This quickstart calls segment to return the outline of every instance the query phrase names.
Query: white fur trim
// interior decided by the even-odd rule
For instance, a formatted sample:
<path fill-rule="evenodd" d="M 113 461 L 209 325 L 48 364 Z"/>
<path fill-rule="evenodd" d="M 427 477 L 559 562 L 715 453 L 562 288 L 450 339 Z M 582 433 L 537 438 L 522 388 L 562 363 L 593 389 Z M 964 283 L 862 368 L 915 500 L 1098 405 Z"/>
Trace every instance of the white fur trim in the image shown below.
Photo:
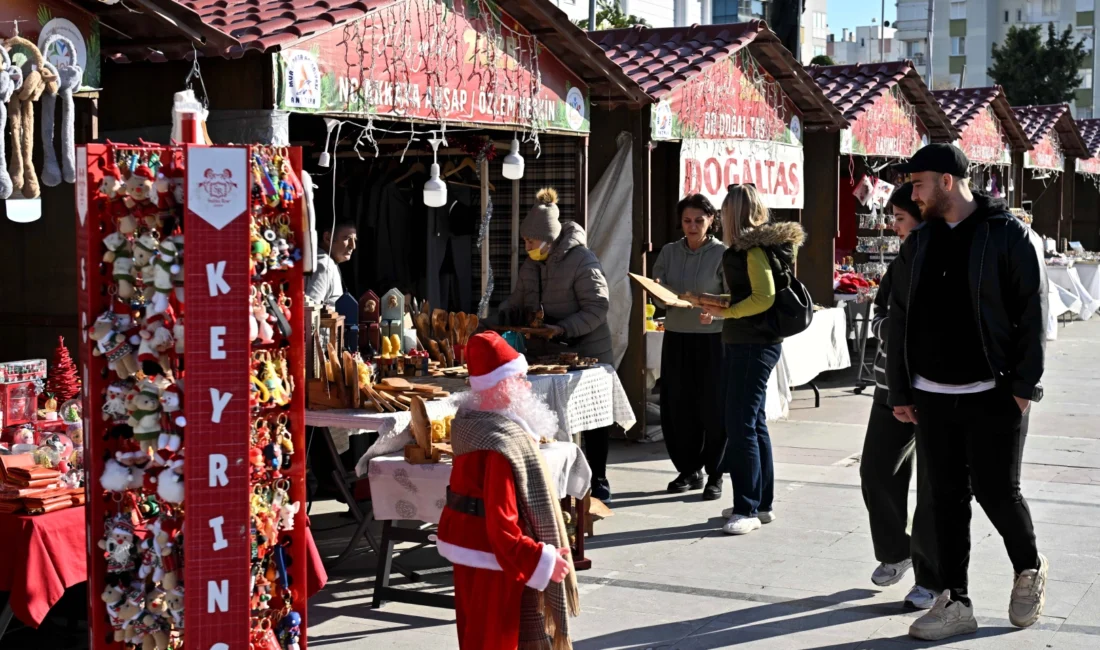
<path fill-rule="evenodd" d="M 488 552 L 475 550 L 455 545 L 437 539 L 436 544 L 439 554 L 453 564 L 488 570 L 503 571 L 494 554 Z"/>
<path fill-rule="evenodd" d="M 539 591 L 543 591 L 548 587 L 553 570 L 556 564 L 558 555 L 557 550 L 554 546 L 543 543 L 541 551 L 542 553 L 538 564 L 531 578 L 526 582 L 526 586 Z"/>
<path fill-rule="evenodd" d="M 526 375 L 528 368 L 527 360 L 521 355 L 516 358 L 498 367 L 488 374 L 479 376 L 470 376 L 469 380 L 471 388 L 475 391 L 485 391 L 495 386 L 505 380 L 515 376 Z"/>

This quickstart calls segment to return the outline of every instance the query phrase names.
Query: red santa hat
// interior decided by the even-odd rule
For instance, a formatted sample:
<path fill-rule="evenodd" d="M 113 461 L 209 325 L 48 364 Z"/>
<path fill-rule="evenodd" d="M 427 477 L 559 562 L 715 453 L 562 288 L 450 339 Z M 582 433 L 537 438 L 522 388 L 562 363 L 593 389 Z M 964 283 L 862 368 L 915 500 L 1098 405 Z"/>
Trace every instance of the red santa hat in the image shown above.
<path fill-rule="evenodd" d="M 526 374 L 528 367 L 526 359 L 515 350 L 496 332 L 484 332 L 471 337 L 466 348 L 470 387 L 476 391 L 489 390 L 504 380 Z"/>
<path fill-rule="evenodd" d="M 123 178 L 121 171 L 116 163 L 108 158 L 106 163 L 104 163 L 102 167 L 105 176 L 110 176 L 120 180 Z"/>
<path fill-rule="evenodd" d="M 112 310 L 116 317 L 127 317 L 132 319 L 134 311 L 130 304 L 128 302 L 121 300 L 114 300 L 112 306 Z"/>
<path fill-rule="evenodd" d="M 169 305 L 164 312 L 150 315 L 146 317 L 146 324 L 149 329 L 154 329 L 162 325 L 168 329 L 173 329 L 176 320 L 173 307 Z"/>
<path fill-rule="evenodd" d="M 141 164 L 143 165 L 139 165 L 134 169 L 133 176 L 147 180 L 153 181 L 155 177 L 151 169 L 147 165 Z"/>

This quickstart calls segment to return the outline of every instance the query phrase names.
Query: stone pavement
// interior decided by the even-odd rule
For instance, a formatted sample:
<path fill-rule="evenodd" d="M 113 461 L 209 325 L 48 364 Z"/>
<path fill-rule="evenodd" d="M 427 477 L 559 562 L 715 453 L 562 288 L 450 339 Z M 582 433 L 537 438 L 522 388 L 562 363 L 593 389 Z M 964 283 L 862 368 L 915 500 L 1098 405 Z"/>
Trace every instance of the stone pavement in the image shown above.
<path fill-rule="evenodd" d="M 932 647 L 977 650 L 1100 650 L 1100 357 L 1100 321 L 1070 324 L 1048 348 L 1045 401 L 1034 407 L 1023 475 L 1041 549 L 1052 562 L 1045 615 L 1031 630 L 1016 630 L 1007 621 L 1007 606 L 1013 575 L 1001 540 L 976 504 L 972 531 L 971 590 L 981 628 L 979 634 L 938 643 L 917 643 L 905 636 L 913 615 L 899 605 L 912 580 L 880 590 L 869 581 L 875 564 L 859 483 L 859 457 L 871 398 L 842 387 L 823 389 L 821 408 L 815 409 L 810 391 L 798 391 L 789 420 L 771 426 L 776 458 L 778 520 L 752 535 L 735 538 L 720 534 L 721 510 L 730 505 L 729 487 L 721 502 L 700 502 L 698 494 L 668 495 L 662 488 L 676 475 L 661 444 L 613 446 L 610 479 L 615 493 L 614 516 L 600 523 L 588 546 L 595 568 L 580 574 L 583 614 L 572 623 L 576 650 L 619 648 L 696 650 L 745 646 L 756 649 L 885 650 Z M 321 648 L 457 648 L 453 612 L 391 603 L 376 611 L 370 608 L 374 556 L 365 551 L 332 573 L 328 588 L 310 602 L 309 646 Z M 341 506 L 331 502 L 314 505 L 313 521 L 324 553 L 336 554 L 352 530 L 335 513 Z M 410 567 L 442 565 L 430 547 L 404 556 Z M 446 591 L 449 578 L 444 572 L 418 588 Z"/>

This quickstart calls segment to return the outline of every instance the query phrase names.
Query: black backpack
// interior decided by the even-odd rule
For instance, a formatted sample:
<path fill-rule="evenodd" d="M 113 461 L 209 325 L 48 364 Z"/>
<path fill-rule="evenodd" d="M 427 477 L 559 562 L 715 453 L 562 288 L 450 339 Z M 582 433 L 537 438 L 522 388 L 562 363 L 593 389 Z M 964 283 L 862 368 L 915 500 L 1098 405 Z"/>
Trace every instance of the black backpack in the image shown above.
<path fill-rule="evenodd" d="M 765 313 L 761 327 L 775 336 L 786 338 L 803 332 L 810 326 L 813 316 L 813 301 L 807 288 L 796 278 L 790 265 L 771 250 L 765 249 L 773 274 L 776 292 L 773 306 Z"/>

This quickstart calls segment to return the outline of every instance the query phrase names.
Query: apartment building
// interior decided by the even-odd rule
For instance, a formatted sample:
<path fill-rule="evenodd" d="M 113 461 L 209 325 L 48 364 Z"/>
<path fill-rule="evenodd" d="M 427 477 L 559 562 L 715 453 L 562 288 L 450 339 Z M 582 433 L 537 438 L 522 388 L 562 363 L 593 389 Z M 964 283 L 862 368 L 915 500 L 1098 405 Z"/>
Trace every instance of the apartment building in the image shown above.
<path fill-rule="evenodd" d="M 935 0 L 933 27 L 933 88 L 978 87 L 994 85 L 986 72 L 992 63 L 992 48 L 994 43 L 1002 43 L 1008 30 L 1014 26 L 1042 26 L 1045 32 L 1047 23 L 1053 23 L 1058 34 L 1068 26 L 1072 26 L 1088 48 L 1089 54 L 1081 70 L 1081 84 L 1074 101 L 1074 118 L 1090 119 L 1099 100 L 1095 86 L 1094 25 L 1095 0 Z"/>
<path fill-rule="evenodd" d="M 696 23 L 710 22 L 703 20 L 703 5 L 708 5 L 714 0 L 618 0 L 624 12 L 642 18 L 653 27 L 665 27 L 689 25 Z M 549 0 L 567 14 L 572 21 L 580 20 L 589 18 L 589 0 Z"/>
<path fill-rule="evenodd" d="M 831 35 L 828 44 L 827 53 L 837 65 L 861 64 L 900 60 L 905 58 L 896 38 L 896 30 L 891 27 L 882 28 L 879 24 L 858 27 L 853 31 L 843 28 L 839 40 L 835 35 Z"/>
<path fill-rule="evenodd" d="M 932 72 L 930 59 L 927 58 L 931 0 L 897 0 L 896 5 L 897 13 L 895 22 L 893 26 L 896 30 L 895 37 L 899 52 L 899 59 L 905 59 L 912 60 L 925 78 Z"/>

